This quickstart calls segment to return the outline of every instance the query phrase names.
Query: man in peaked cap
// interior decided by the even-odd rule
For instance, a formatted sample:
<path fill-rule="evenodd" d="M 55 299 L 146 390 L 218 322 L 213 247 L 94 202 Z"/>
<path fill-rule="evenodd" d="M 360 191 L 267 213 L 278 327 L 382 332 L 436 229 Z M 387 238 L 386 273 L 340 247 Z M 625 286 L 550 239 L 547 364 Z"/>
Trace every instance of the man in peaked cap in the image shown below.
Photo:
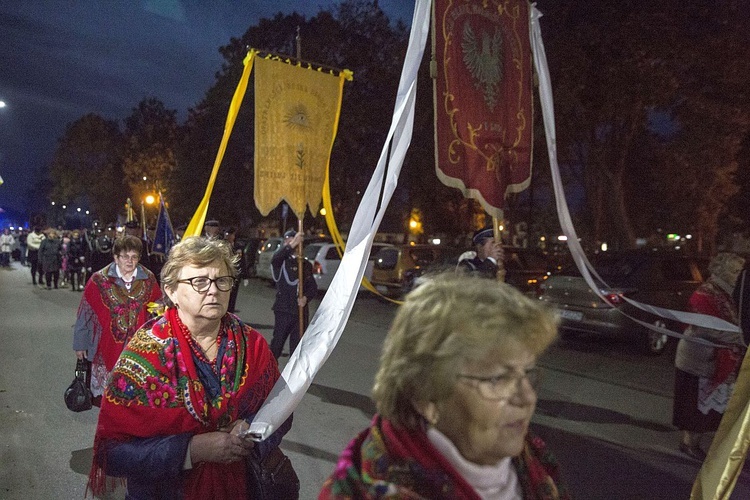
<path fill-rule="evenodd" d="M 303 309 L 303 329 L 307 327 L 309 319 L 309 302 L 317 295 L 317 285 L 312 274 L 312 266 L 309 261 L 303 259 L 303 297 L 299 297 L 298 289 L 299 283 L 299 264 L 294 250 L 303 242 L 303 233 L 290 229 L 283 234 L 283 243 L 272 257 L 272 271 L 277 291 L 273 308 L 275 320 L 273 335 L 270 348 L 276 360 L 280 357 L 287 338 L 289 338 L 290 354 L 293 353 L 300 341 L 300 327 L 299 308 Z"/>
<path fill-rule="evenodd" d="M 472 258 L 466 258 L 459 261 L 458 266 L 459 270 L 470 273 L 475 273 L 479 276 L 493 279 L 497 279 L 498 265 L 503 257 L 503 250 L 501 244 L 495 240 L 493 227 L 486 227 L 475 232 L 472 239 L 474 245 L 476 250 L 476 255 Z"/>

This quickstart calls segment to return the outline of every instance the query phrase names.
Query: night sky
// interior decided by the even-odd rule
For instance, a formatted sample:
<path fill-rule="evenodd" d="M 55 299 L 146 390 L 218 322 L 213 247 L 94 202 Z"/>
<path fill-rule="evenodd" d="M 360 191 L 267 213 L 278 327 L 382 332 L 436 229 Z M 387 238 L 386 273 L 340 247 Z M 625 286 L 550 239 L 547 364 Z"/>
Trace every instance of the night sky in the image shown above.
<path fill-rule="evenodd" d="M 0 208 L 8 215 L 26 210 L 26 193 L 51 161 L 58 139 L 63 135 L 66 125 L 88 113 L 96 113 L 107 119 L 122 120 L 146 97 L 157 97 L 170 109 L 176 109 L 181 122 L 189 109 L 197 104 L 212 85 L 223 61 L 217 49 L 228 43 L 231 37 L 239 37 L 261 18 L 296 11 L 312 18 L 320 9 L 338 3 L 333 1 L 279 0 L 121 0 L 104 2 L 93 0 L 3 0 L 0 4 L 0 99 L 8 105 L 0 110 L 0 174 L 5 182 L 0 187 Z M 379 6 L 393 19 L 401 19 L 409 26 L 415 0 L 379 0 Z"/>

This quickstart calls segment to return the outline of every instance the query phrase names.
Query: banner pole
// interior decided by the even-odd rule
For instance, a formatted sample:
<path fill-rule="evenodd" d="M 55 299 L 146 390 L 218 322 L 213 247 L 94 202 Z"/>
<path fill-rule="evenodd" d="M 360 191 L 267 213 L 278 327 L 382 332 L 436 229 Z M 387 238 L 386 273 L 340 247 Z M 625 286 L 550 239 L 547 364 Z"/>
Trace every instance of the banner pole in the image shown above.
<path fill-rule="evenodd" d="M 497 277 L 498 281 L 505 282 L 506 271 L 504 266 L 503 257 L 504 253 L 501 251 L 501 256 L 498 260 L 497 265 L 498 268 L 497 273 Z M 500 244 L 502 247 L 502 240 L 499 228 L 500 221 L 497 217 L 493 217 L 493 234 L 496 244 Z"/>
<path fill-rule="evenodd" d="M 298 302 L 299 324 L 299 334 L 301 339 L 304 333 L 304 306 L 300 305 L 300 301 L 304 296 L 304 284 L 303 251 L 303 245 L 304 239 L 300 243 L 297 248 L 298 276 Z M 298 232 L 303 234 L 303 222 L 302 218 L 298 218 Z"/>

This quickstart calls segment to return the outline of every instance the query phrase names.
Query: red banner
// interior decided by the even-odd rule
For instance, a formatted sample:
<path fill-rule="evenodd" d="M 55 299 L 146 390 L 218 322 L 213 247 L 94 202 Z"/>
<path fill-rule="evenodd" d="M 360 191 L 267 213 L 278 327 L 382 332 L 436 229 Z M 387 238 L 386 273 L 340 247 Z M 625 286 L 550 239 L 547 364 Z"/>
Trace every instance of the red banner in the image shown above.
<path fill-rule="evenodd" d="M 532 66 L 529 30 L 529 6 L 526 0 L 435 0 L 435 54 L 437 66 L 435 95 L 436 171 L 442 183 L 461 190 L 465 196 L 478 200 L 491 216 L 502 219 L 504 200 L 509 193 L 520 192 L 530 184 L 532 136 Z"/>

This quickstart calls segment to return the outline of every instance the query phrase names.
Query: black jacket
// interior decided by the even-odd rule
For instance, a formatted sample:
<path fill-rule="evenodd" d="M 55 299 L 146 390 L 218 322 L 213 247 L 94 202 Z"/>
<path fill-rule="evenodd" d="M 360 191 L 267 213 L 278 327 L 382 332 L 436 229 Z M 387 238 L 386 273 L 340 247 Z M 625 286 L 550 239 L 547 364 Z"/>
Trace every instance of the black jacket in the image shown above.
<path fill-rule="evenodd" d="M 276 284 L 276 297 L 272 310 L 279 312 L 287 312 L 296 316 L 298 312 L 297 298 L 298 294 L 299 271 L 297 257 L 294 250 L 288 245 L 284 245 L 273 254 L 272 265 L 273 277 Z M 303 259 L 303 293 L 307 298 L 308 304 L 317 295 L 317 286 L 312 274 L 312 265 L 307 261 Z"/>

